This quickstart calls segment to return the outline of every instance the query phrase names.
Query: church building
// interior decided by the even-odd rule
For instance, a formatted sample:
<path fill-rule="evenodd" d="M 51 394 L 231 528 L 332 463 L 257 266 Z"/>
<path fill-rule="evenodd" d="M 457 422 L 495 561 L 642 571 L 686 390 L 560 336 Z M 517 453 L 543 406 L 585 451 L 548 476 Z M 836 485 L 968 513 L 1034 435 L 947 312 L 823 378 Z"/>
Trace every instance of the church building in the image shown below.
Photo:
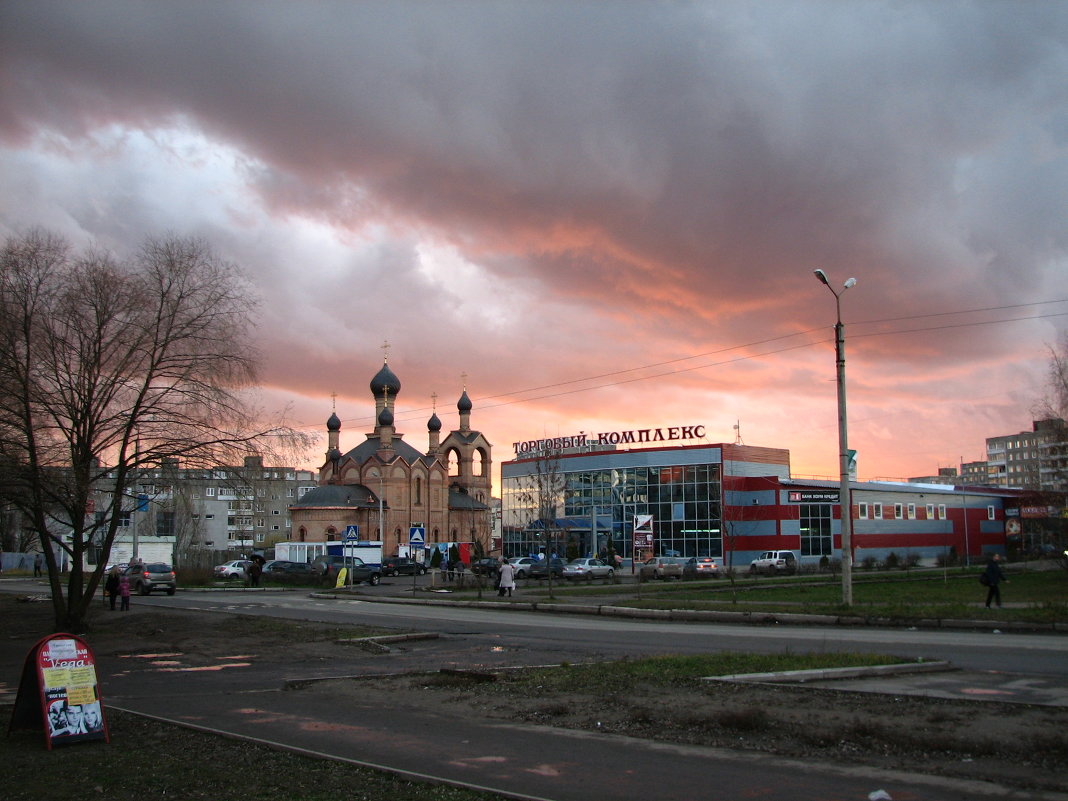
<path fill-rule="evenodd" d="M 427 549 L 443 543 L 472 543 L 475 551 L 490 552 L 491 540 L 492 447 L 483 434 L 470 428 L 472 404 L 465 387 L 457 405 L 460 427 L 441 439 L 442 424 L 435 411 L 427 422 L 428 447 L 424 453 L 409 443 L 396 431 L 394 409 L 402 385 L 385 361 L 369 385 L 376 406 L 376 425 L 363 442 L 343 453 L 340 447 L 341 422 L 335 411 L 327 422 L 328 450 L 319 474 L 319 486 L 305 493 L 290 509 L 295 542 L 324 543 L 341 541 L 348 525 L 358 525 L 360 541 L 381 540 L 383 555 L 394 555 L 407 546 L 410 526 L 423 526 Z"/>

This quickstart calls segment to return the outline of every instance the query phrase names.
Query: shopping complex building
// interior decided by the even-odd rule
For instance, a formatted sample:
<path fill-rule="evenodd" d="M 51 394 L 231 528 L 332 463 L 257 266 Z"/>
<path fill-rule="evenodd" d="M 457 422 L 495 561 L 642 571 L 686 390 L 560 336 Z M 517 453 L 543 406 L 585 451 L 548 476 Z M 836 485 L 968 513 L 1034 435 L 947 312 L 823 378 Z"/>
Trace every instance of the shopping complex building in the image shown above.
<path fill-rule="evenodd" d="M 506 557 L 551 551 L 561 556 L 610 553 L 638 559 L 653 555 L 710 556 L 720 559 L 724 565 L 740 568 L 766 550 L 793 550 L 806 567 L 841 558 L 841 513 L 838 481 L 791 478 L 789 450 L 704 441 L 704 426 L 677 426 L 514 443 L 516 458 L 501 465 L 501 550 Z M 1052 514 L 1034 492 L 1003 487 L 856 481 L 851 483 L 854 561 L 861 564 L 867 557 L 882 563 L 893 553 L 902 561 L 933 563 L 942 558 L 978 559 L 990 553 L 1030 546 L 1023 521 Z"/>

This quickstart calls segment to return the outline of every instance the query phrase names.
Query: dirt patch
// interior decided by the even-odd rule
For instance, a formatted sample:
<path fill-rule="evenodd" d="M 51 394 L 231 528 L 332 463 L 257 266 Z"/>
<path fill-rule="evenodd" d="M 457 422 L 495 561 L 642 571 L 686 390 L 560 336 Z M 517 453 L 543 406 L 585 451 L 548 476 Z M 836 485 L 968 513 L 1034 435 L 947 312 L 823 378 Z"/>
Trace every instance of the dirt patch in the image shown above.
<path fill-rule="evenodd" d="M 490 718 L 609 733 L 674 743 L 762 752 L 785 756 L 989 781 L 1020 789 L 1063 790 L 1068 768 L 1068 710 L 1055 707 L 878 695 L 791 686 L 696 682 L 629 692 L 624 700 L 607 690 L 602 693 L 556 691 L 546 698 L 532 697 L 523 671 L 492 673 L 496 680 L 488 683 L 484 675 L 430 674 L 331 682 L 315 686 L 311 691 L 338 694 L 365 694 L 370 683 L 387 704 L 402 706 L 417 702 L 466 716 L 475 714 Z"/>
<path fill-rule="evenodd" d="M 364 679 L 315 682 L 299 692 L 364 696 L 371 685 L 387 706 L 429 705 L 457 714 L 613 733 L 674 743 L 761 752 L 795 758 L 846 763 L 988 781 L 1023 790 L 1063 790 L 1068 768 L 1068 708 L 881 695 L 792 686 L 695 682 L 621 692 L 609 687 L 593 692 L 554 689 L 543 698 L 522 672 L 486 667 L 484 643 L 464 650 L 463 642 L 442 643 L 413 662 L 404 642 L 391 644 L 392 653 L 371 655 L 337 641 L 384 632 L 362 628 L 136 607 L 129 614 L 101 612 L 94 616 L 92 630 L 86 637 L 98 655 L 182 651 L 186 660 L 207 662 L 228 655 L 256 652 L 278 662 L 345 666 L 329 675 L 378 674 Z M 5 600 L 2 611 L 4 640 L 24 654 L 26 647 L 50 629 L 51 607 L 47 603 L 21 604 L 15 610 Z M 389 670 L 409 671 L 396 677 L 380 677 Z M 448 663 L 450 672 L 425 671 Z M 465 676 L 465 666 L 477 671 Z"/>

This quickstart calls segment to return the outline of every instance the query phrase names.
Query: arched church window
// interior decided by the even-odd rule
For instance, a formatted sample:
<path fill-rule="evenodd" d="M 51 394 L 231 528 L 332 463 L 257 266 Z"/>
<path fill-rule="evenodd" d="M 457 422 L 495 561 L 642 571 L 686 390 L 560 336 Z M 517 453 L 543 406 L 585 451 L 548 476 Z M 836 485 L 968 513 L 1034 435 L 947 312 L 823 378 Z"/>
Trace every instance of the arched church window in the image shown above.
<path fill-rule="evenodd" d="M 449 476 L 460 476 L 460 462 L 459 453 L 454 449 L 449 449 L 447 454 L 448 464 L 448 472 Z"/>
<path fill-rule="evenodd" d="M 478 476 L 485 476 L 485 455 L 483 451 L 479 449 L 474 451 L 472 455 L 472 467 L 473 475 Z"/>
<path fill-rule="evenodd" d="M 414 505 L 422 505 L 422 477 L 416 475 L 414 487 Z"/>

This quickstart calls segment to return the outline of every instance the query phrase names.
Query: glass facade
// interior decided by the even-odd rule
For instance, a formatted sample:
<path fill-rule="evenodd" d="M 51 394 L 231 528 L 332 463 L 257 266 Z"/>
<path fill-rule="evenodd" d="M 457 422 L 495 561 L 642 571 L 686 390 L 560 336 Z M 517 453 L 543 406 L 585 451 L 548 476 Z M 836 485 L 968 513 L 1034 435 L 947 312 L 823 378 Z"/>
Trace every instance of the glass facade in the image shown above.
<path fill-rule="evenodd" d="M 833 552 L 832 525 L 833 511 L 834 507 L 830 504 L 802 504 L 799 511 L 800 531 L 800 543 L 802 556 L 831 556 Z"/>
<path fill-rule="evenodd" d="M 609 468 L 568 472 L 566 463 L 548 480 L 544 474 L 502 476 L 502 526 L 504 555 L 508 557 L 537 553 L 546 547 L 560 556 L 598 554 L 610 548 L 625 558 L 632 556 L 634 516 L 652 515 L 656 554 L 675 552 L 682 556 L 723 556 L 721 466 L 715 463 L 686 465 Z"/>

